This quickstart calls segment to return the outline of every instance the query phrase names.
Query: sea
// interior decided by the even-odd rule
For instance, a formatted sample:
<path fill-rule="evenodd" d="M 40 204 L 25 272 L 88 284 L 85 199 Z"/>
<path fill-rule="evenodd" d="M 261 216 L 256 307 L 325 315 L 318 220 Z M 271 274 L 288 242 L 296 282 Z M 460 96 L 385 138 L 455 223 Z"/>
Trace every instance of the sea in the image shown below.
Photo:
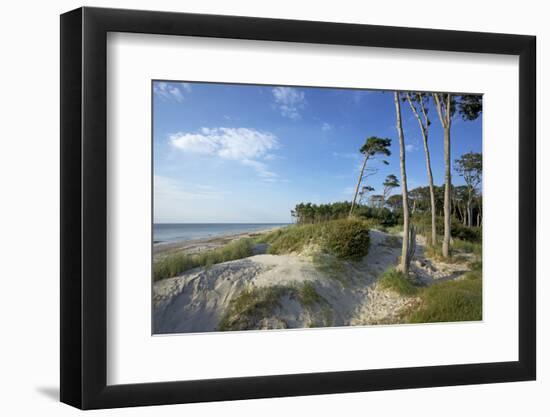
<path fill-rule="evenodd" d="M 155 223 L 153 226 L 153 236 L 154 244 L 170 243 L 184 241 L 224 236 L 243 233 L 267 230 L 276 227 L 289 225 L 284 223 L 179 223 L 175 224 L 163 223 Z"/>

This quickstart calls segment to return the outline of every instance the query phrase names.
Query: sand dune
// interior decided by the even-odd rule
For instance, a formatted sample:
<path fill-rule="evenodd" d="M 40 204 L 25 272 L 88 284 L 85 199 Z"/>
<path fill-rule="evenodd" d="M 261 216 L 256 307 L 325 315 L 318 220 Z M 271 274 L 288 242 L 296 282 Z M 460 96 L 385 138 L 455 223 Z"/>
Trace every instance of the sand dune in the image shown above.
<path fill-rule="evenodd" d="M 155 283 L 153 289 L 153 325 L 155 334 L 166 333 L 209 332 L 218 330 L 221 319 L 230 305 L 230 301 L 245 289 L 266 288 L 275 286 L 298 287 L 306 282 L 311 283 L 322 300 L 318 305 L 304 306 L 295 296 L 283 294 L 277 305 L 269 315 L 258 318 L 251 327 L 257 329 L 360 325 L 389 322 L 403 309 L 415 302 L 415 298 L 405 298 L 379 287 L 377 281 L 381 273 L 396 263 L 400 255 L 400 238 L 375 230 L 371 230 L 371 247 L 367 256 L 360 262 L 337 261 L 328 255 L 314 260 L 310 253 L 283 255 L 258 254 L 247 258 L 214 265 L 208 269 L 198 268 L 187 272 L 177 277 L 162 280 Z M 417 253 L 411 267 L 412 271 L 425 286 L 440 280 L 455 279 L 467 270 L 466 265 L 436 263 L 423 257 L 424 238 L 417 237 Z"/>

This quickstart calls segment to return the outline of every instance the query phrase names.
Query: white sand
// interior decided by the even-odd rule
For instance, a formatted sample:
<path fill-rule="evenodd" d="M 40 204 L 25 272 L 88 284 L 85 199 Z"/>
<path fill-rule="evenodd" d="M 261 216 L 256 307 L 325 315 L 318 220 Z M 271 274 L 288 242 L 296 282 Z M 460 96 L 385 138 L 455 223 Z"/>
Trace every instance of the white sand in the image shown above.
<path fill-rule="evenodd" d="M 381 273 L 397 262 L 401 251 L 399 238 L 371 229 L 371 246 L 368 255 L 359 263 L 343 262 L 343 273 L 340 280 L 332 278 L 330 272 L 318 269 L 308 254 L 286 255 L 271 255 L 263 254 L 215 265 L 207 270 L 200 268 L 185 273 L 177 277 L 162 280 L 154 284 L 153 290 L 154 304 L 153 321 L 154 333 L 216 332 L 221 317 L 232 299 L 246 288 L 262 287 L 278 285 L 298 285 L 309 280 L 314 285 L 318 294 L 326 300 L 324 311 L 329 310 L 332 326 L 361 325 L 391 322 L 401 310 L 415 302 L 415 298 L 404 298 L 390 291 L 380 289 L 376 282 Z M 273 314 L 256 323 L 255 328 L 295 328 L 326 325 L 321 317 L 321 308 L 306 308 L 295 299 L 284 296 Z M 445 264 L 433 262 L 423 256 L 424 238 L 417 237 L 417 253 L 410 269 L 424 285 L 443 280 L 456 279 L 468 269 L 464 264 Z"/>

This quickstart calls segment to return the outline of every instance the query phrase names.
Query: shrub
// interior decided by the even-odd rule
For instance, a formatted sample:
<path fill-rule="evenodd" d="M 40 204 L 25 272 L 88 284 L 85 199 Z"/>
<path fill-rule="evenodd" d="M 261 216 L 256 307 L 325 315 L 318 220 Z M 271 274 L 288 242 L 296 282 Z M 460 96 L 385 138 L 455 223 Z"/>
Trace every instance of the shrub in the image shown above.
<path fill-rule="evenodd" d="M 370 241 L 369 230 L 364 223 L 358 220 L 348 219 L 331 221 L 327 226 L 327 232 L 324 244 L 325 248 L 339 258 L 353 260 L 358 260 L 367 255 Z"/>
<path fill-rule="evenodd" d="M 454 238 L 475 243 L 481 242 L 482 236 L 482 229 L 477 227 L 469 227 L 465 226 L 460 222 L 454 218 L 451 219 L 451 236 Z M 412 222 L 417 228 L 418 233 L 428 237 L 431 232 L 431 216 L 428 214 L 415 214 L 412 218 Z M 438 235 L 442 236 L 444 232 L 444 219 L 440 216 L 436 216 L 436 230 Z"/>
<path fill-rule="evenodd" d="M 369 245 L 369 226 L 363 221 L 355 219 L 341 219 L 320 223 L 300 225 L 293 225 L 268 233 L 257 238 L 255 242 L 269 243 L 268 253 L 273 254 L 280 254 L 296 252 L 300 252 L 309 245 L 318 245 L 320 249 L 333 254 L 340 259 L 359 260 L 367 254 Z"/>
<path fill-rule="evenodd" d="M 214 249 L 210 251 L 198 254 L 176 254 L 168 255 L 155 262 L 153 268 L 153 279 L 156 281 L 162 279 L 176 276 L 186 271 L 200 266 L 204 266 L 208 267 L 215 264 L 247 257 L 253 255 L 253 243 L 251 239 L 239 239 L 219 248 Z"/>
<path fill-rule="evenodd" d="M 398 215 L 387 208 L 375 208 L 362 205 L 363 206 L 358 206 L 354 214 L 358 217 L 362 219 L 369 220 L 374 220 L 378 224 L 387 227 L 395 226 L 398 222 Z"/>
<path fill-rule="evenodd" d="M 473 242 L 481 242 L 482 237 L 482 233 L 481 228 L 475 227 L 468 227 L 457 221 L 451 223 L 451 237 L 456 238 L 466 241 Z"/>

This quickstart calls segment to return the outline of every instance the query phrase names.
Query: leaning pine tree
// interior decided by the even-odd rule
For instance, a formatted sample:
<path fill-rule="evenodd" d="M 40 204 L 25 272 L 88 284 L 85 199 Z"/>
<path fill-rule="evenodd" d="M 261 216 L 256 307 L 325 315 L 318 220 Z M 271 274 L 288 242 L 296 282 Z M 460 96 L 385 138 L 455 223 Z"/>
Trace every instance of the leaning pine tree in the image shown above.
<path fill-rule="evenodd" d="M 390 156 L 391 152 L 389 149 L 391 145 L 391 139 L 385 138 L 381 138 L 372 136 L 367 139 L 359 151 L 363 154 L 364 158 L 362 166 L 359 175 L 351 207 L 349 213 L 350 218 L 356 205 L 360 189 L 365 173 L 367 162 L 379 155 Z M 383 162 L 387 164 L 384 160 Z"/>

